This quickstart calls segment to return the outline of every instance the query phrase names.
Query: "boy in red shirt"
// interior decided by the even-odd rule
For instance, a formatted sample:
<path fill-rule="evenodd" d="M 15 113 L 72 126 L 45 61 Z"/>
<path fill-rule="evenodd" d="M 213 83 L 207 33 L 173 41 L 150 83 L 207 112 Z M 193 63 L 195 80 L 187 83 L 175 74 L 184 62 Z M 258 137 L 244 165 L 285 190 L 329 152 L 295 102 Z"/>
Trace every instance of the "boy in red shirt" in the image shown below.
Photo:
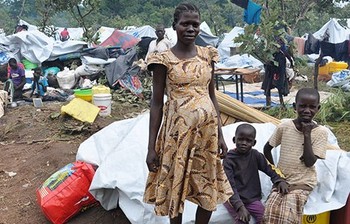
<path fill-rule="evenodd" d="M 69 33 L 67 29 L 68 28 L 64 28 L 64 29 L 60 34 L 60 39 L 62 42 L 66 41 L 70 38 Z"/>

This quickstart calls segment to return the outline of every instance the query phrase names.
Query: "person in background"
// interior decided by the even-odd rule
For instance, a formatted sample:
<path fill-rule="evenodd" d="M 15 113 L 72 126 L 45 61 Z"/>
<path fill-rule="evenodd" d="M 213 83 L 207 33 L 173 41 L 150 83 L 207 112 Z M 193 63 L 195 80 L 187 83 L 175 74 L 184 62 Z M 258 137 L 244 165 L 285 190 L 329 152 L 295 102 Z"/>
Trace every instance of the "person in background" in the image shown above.
<path fill-rule="evenodd" d="M 156 31 L 155 31 L 157 38 L 157 39 L 151 41 L 149 45 L 147 54 L 145 58 L 146 63 L 147 61 L 147 60 L 151 53 L 158 52 L 162 52 L 171 48 L 171 42 L 167 39 L 164 37 L 165 33 L 165 29 L 164 25 L 160 24 L 156 26 Z"/>
<path fill-rule="evenodd" d="M 17 33 L 23 31 L 28 31 L 28 26 L 23 24 L 24 25 L 17 25 L 15 28 L 15 32 L 13 33 Z"/>
<path fill-rule="evenodd" d="M 70 37 L 69 33 L 67 29 L 68 28 L 64 28 L 63 32 L 62 30 L 60 34 L 60 39 L 62 42 L 67 41 Z"/>
<path fill-rule="evenodd" d="M 38 67 L 34 69 L 34 71 L 33 76 L 34 74 L 32 86 L 32 91 L 30 95 L 31 98 L 33 95 L 33 94 L 37 97 L 43 97 L 47 91 L 48 82 L 47 78 L 42 76 L 42 72 L 41 68 Z"/>
<path fill-rule="evenodd" d="M 261 201 L 262 197 L 262 193 L 259 175 L 260 170 L 270 177 L 273 183 L 281 193 L 286 192 L 288 187 L 282 174 L 272 165 L 268 163 L 264 155 L 258 151 L 252 148 L 256 143 L 256 130 L 251 124 L 242 124 L 237 127 L 233 141 L 236 145 L 235 149 L 229 151 L 223 162 L 225 172 L 235 194 L 224 205 L 237 224 L 249 223 L 251 216 L 255 218 L 255 223 L 260 224 L 262 223 L 264 211 L 264 206 Z"/>
<path fill-rule="evenodd" d="M 201 47 L 195 45 L 195 40 L 200 30 L 200 12 L 194 4 L 182 3 L 176 7 L 174 14 L 173 28 L 177 34 L 177 42 L 174 47 L 165 51 L 151 54 L 148 59 L 148 69 L 153 72 L 153 93 L 150 112 L 148 151 L 146 162 L 149 172 L 145 190 L 144 199 L 146 203 L 155 204 L 154 210 L 156 215 L 169 216 L 171 224 L 181 223 L 186 199 L 198 205 L 195 218 L 197 224 L 205 224 L 209 222 L 212 212 L 216 209 L 217 205 L 226 202 L 231 196 L 233 192 L 225 173 L 220 158 L 226 157 L 227 149 L 222 132 L 217 100 L 215 94 L 215 86 L 213 70 L 215 64 L 219 59 L 217 48 L 211 47 Z M 165 91 L 167 95 L 167 101 L 163 102 Z"/>
<path fill-rule="evenodd" d="M 14 90 L 14 92 L 12 98 L 13 100 L 22 99 L 23 95 L 23 88 L 26 82 L 25 75 L 25 70 L 19 65 L 18 64 L 16 59 L 15 58 L 11 58 L 8 63 L 9 67 L 8 73 L 8 77 L 12 82 Z"/>
<path fill-rule="evenodd" d="M 264 147 L 264 154 L 270 163 L 274 164 L 271 150 L 280 145 L 280 154 L 278 167 L 285 176 L 288 186 L 288 190 L 286 194 L 281 193 L 275 188 L 273 188 L 265 204 L 264 223 L 269 224 L 287 224 L 302 223 L 302 218 L 304 206 L 307 201 L 309 195 L 317 184 L 317 178 L 315 166 L 316 159 L 325 159 L 327 146 L 328 133 L 326 128 L 315 123 L 313 119 L 320 108 L 320 96 L 318 90 L 311 88 L 302 88 L 297 92 L 293 106 L 297 114 L 297 118 L 282 122 L 276 129 Z"/>

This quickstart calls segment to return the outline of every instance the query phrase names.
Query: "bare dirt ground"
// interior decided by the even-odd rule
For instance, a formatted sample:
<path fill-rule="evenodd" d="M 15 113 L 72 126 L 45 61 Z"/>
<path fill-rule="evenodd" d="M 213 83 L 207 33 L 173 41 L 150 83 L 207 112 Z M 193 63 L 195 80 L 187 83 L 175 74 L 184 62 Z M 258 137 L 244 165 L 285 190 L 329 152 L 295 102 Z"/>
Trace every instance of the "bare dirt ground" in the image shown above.
<path fill-rule="evenodd" d="M 56 118 L 63 103 L 44 103 L 44 107 L 38 109 L 31 105 L 21 105 L 15 108 L 6 108 L 5 114 L 0 120 L 0 218 L 0 224 L 35 223 L 49 223 L 41 211 L 39 206 L 36 201 L 36 189 L 51 175 L 59 169 L 70 163 L 75 161 L 76 153 L 80 144 L 94 133 L 113 122 L 117 120 L 124 119 L 136 114 L 145 108 L 133 105 L 118 105 L 118 103 L 114 103 L 112 109 L 112 116 L 108 117 L 98 117 L 92 125 L 87 125 L 72 118 L 64 116 Z M 120 209 L 116 209 L 112 211 L 106 211 L 99 205 L 89 209 L 70 220 L 69 224 L 81 224 L 96 223 L 111 224 L 113 223 L 124 224 L 130 223 Z"/>

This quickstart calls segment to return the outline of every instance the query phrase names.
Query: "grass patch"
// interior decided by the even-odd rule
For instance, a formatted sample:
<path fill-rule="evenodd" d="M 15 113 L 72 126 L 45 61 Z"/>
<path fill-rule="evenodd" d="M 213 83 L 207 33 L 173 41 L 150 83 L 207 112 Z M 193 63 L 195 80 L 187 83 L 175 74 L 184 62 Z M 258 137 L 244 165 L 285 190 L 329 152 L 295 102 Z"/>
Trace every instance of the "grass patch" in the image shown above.
<path fill-rule="evenodd" d="M 350 93 L 345 92 L 340 89 L 335 89 L 332 95 L 323 102 L 321 104 L 321 108 L 315 118 L 315 120 L 316 120 L 323 124 L 326 124 L 330 122 L 341 122 L 350 121 Z"/>
<path fill-rule="evenodd" d="M 350 135 L 349 137 L 350 129 L 350 93 L 342 91 L 341 89 L 332 89 L 333 94 L 328 98 L 325 101 L 321 102 L 321 108 L 314 118 L 319 124 L 326 125 L 330 128 L 337 137 L 339 145 L 341 148 L 347 151 L 350 151 Z M 293 107 L 287 107 L 285 110 L 279 107 L 275 107 L 263 112 L 279 119 L 288 118 L 294 118 L 297 116 L 295 112 Z"/>
<path fill-rule="evenodd" d="M 329 127 L 330 127 L 335 136 L 337 136 L 338 144 L 342 150 L 350 151 L 350 139 L 349 135 L 350 131 L 350 122 L 348 121 L 345 122 L 340 123 L 338 122 L 331 122 L 329 123 Z"/>

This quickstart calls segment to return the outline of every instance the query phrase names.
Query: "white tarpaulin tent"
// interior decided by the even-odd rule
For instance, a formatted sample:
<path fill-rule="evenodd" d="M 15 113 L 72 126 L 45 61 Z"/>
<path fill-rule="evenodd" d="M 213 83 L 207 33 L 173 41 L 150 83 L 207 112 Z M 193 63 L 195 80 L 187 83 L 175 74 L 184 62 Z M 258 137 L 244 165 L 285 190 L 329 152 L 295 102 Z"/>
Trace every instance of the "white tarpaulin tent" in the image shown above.
<path fill-rule="evenodd" d="M 1 49 L 13 57 L 20 58 L 24 57 L 28 60 L 33 63 L 39 63 L 43 62 L 47 60 L 54 60 L 59 56 L 71 53 L 80 52 L 87 44 L 87 42 L 70 40 L 65 42 L 57 41 L 43 33 L 38 30 L 36 26 L 30 24 L 20 19 L 19 25 L 28 25 L 28 31 L 21 31 L 17 33 L 5 36 L 6 35 L 0 35 L 0 43 L 3 47 Z"/>
<path fill-rule="evenodd" d="M 235 38 L 240 34 L 244 33 L 244 28 L 238 27 L 234 27 L 229 33 L 225 34 L 225 35 L 223 39 L 220 43 L 218 47 L 218 51 L 220 56 L 220 62 L 216 64 L 217 69 L 218 68 L 248 68 L 246 67 L 255 68 L 259 68 L 263 69 L 263 63 L 261 62 L 257 59 L 252 56 L 247 54 L 243 54 L 241 55 L 237 53 L 231 56 L 231 48 L 236 47 L 236 49 L 239 45 L 238 44 L 234 42 L 234 37 Z M 230 75 L 223 77 L 224 78 L 230 77 Z"/>
<path fill-rule="evenodd" d="M 50 59 L 56 58 L 58 56 L 70 53 L 77 52 L 81 51 L 87 43 L 80 41 L 67 41 L 65 42 L 55 41 L 38 30 L 32 30 L 30 31 L 23 31 L 7 36 L 0 36 L 0 44 L 7 45 L 9 52 L 20 52 L 21 56 L 33 63 L 40 63 Z"/>
<path fill-rule="evenodd" d="M 155 29 L 148 25 L 140 27 L 126 30 L 119 30 L 119 31 L 133 36 L 139 39 L 140 39 L 143 37 L 152 37 L 156 38 Z M 116 29 L 115 28 L 102 26 L 99 29 L 96 33 L 93 38 L 98 37 L 98 42 L 101 43 L 102 43 L 110 37 Z"/>
<path fill-rule="evenodd" d="M 223 40 L 221 42 L 218 47 L 219 55 L 220 53 L 221 60 L 225 60 L 225 59 L 230 57 L 230 49 L 231 47 L 235 47 L 238 45 L 234 42 L 234 38 L 238 36 L 240 34 L 244 33 L 244 28 L 238 27 L 234 27 L 229 33 L 225 34 L 225 36 Z"/>
<path fill-rule="evenodd" d="M 155 33 L 155 29 L 152 27 L 148 25 L 144 25 L 146 26 L 139 27 L 134 29 L 122 30 L 121 31 L 128 34 L 140 39 L 143 37 L 157 37 Z"/>
<path fill-rule="evenodd" d="M 93 135 L 81 144 L 77 153 L 76 159 L 98 165 L 99 167 L 96 172 L 90 187 L 90 191 L 105 209 L 109 210 L 119 206 L 123 211 L 131 223 L 138 224 L 169 223 L 168 218 L 155 216 L 152 205 L 143 203 L 143 196 L 148 170 L 145 162 L 147 150 L 149 113 L 145 113 L 135 118 L 115 122 Z M 304 214 L 317 214 L 322 212 L 340 208 L 345 205 L 350 190 L 348 186 L 350 186 L 350 153 L 340 150 L 328 150 L 326 160 L 318 160 L 316 163 L 316 168 L 318 172 L 318 184 L 311 194 L 304 210 Z M 264 124 L 251 124 L 257 129 L 257 144 L 253 147 L 262 152 L 264 145 L 274 130 L 275 126 L 269 122 Z M 233 223 L 232 219 L 224 207 L 219 205 L 213 214 L 210 223 L 222 224 L 227 223 Z M 194 223 L 196 205 L 186 201 L 183 216 L 183 223 Z M 231 138 L 236 128 L 240 123 L 236 123 L 222 127 L 225 140 L 229 148 L 234 148 Z M 263 196 L 263 202 L 268 195 L 271 188 L 271 183 L 269 179 L 265 174 L 261 173 L 260 176 L 262 184 Z M 337 140 L 330 131 L 329 138 L 329 143 L 333 145 L 337 146 Z M 273 150 L 275 161 L 278 159 L 278 150 Z"/>
<path fill-rule="evenodd" d="M 67 31 L 69 32 L 69 36 L 70 36 L 69 40 L 82 40 L 84 32 L 84 29 L 79 27 L 77 28 L 71 28 L 67 27 Z M 60 40 L 59 35 L 60 37 L 60 33 L 64 30 L 64 27 L 55 27 L 57 28 L 56 35 L 57 33 L 56 40 Z"/>
<path fill-rule="evenodd" d="M 120 30 L 120 31 L 128 34 L 140 39 L 143 37 L 149 37 L 156 38 L 155 29 L 148 25 L 146 25 L 141 27 L 124 30 Z M 208 25 L 206 22 L 201 22 L 200 27 L 201 31 L 198 37 L 199 41 L 203 44 L 204 43 L 209 44 L 215 47 L 218 41 L 218 37 L 217 37 L 212 34 Z M 98 42 L 103 43 L 107 38 L 111 36 L 115 29 L 116 28 L 105 27 L 101 26 L 94 36 L 94 37 L 98 37 L 96 36 L 99 35 Z M 174 31 L 172 27 L 168 28 L 165 28 L 165 38 L 166 38 L 173 44 L 171 45 L 175 45 L 177 41 L 177 36 L 176 31 Z"/>
<path fill-rule="evenodd" d="M 336 19 L 333 18 L 329 20 L 323 27 L 313 34 L 315 38 L 320 39 L 318 40 L 323 40 L 323 39 L 328 33 L 329 37 L 329 42 L 335 44 L 344 42 L 345 40 L 349 40 L 350 38 L 350 30 L 345 28 L 338 23 Z"/>
<path fill-rule="evenodd" d="M 68 33 L 69 31 L 70 39 L 71 40 L 80 40 L 83 38 L 84 30 L 84 29 L 79 27 L 77 28 L 71 28 L 67 27 Z M 21 19 L 18 24 L 19 25 L 27 25 L 28 27 L 28 31 L 38 30 L 38 27 L 27 22 Z M 56 36 L 53 38 L 56 40 L 60 40 L 59 36 L 61 32 L 62 30 L 63 32 L 64 27 L 54 27 L 58 30 L 56 30 Z"/>
<path fill-rule="evenodd" d="M 205 21 L 200 24 L 200 32 L 197 38 L 196 43 L 198 40 L 200 45 L 204 44 L 204 43 L 212 46 L 216 46 L 219 38 L 212 34 L 208 25 Z M 177 41 L 177 35 L 175 29 L 174 31 L 172 27 L 168 28 L 165 28 L 166 34 L 165 32 L 165 37 L 171 41 L 172 45 L 175 45 Z"/>
<path fill-rule="evenodd" d="M 101 26 L 98 31 L 94 34 L 93 38 L 96 38 L 98 35 L 98 40 L 101 44 L 102 43 L 108 38 L 111 36 L 115 29 L 115 28 L 108 27 L 102 26 Z"/>
<path fill-rule="evenodd" d="M 26 25 L 28 27 L 28 31 L 37 30 L 38 30 L 38 27 L 34 25 L 32 25 L 25 21 L 21 19 L 20 18 L 18 25 Z"/>

